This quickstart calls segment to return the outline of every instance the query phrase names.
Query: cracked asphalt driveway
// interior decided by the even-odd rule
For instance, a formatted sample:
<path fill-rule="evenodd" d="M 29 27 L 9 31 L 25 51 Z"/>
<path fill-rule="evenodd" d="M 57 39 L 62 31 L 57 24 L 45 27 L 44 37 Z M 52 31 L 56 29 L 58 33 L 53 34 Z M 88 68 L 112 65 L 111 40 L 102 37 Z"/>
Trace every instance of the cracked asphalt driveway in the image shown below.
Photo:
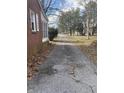
<path fill-rule="evenodd" d="M 97 82 L 96 65 L 95 65 L 89 61 L 85 55 L 81 52 L 79 48 L 74 45 L 68 44 L 58 44 L 60 45 L 56 45 L 55 47 L 48 57 L 48 59 L 40 66 L 40 70 L 38 74 L 34 79 L 27 82 L 28 84 L 27 88 L 28 86 L 27 92 L 30 93 L 97 93 Z"/>

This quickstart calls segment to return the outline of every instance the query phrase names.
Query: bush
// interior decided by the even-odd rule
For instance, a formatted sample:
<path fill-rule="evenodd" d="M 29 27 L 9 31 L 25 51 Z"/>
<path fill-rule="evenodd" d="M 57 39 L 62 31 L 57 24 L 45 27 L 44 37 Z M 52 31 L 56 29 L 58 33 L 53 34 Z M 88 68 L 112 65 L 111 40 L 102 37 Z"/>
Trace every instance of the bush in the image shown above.
<path fill-rule="evenodd" d="M 53 41 L 54 38 L 57 37 L 58 33 L 58 29 L 53 28 L 49 28 L 49 40 L 52 41 Z"/>

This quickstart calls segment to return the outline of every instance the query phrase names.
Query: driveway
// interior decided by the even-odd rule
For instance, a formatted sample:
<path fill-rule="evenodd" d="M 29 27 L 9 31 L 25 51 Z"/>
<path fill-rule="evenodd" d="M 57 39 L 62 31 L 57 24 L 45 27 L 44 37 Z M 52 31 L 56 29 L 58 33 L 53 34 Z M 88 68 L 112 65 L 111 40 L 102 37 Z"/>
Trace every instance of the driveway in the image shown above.
<path fill-rule="evenodd" d="M 40 70 L 37 76 L 32 80 L 28 81 L 28 90 L 27 88 L 28 93 L 97 93 L 97 73 L 96 66 L 88 60 L 86 56 L 80 51 L 80 49 L 73 44 L 71 43 L 67 43 L 61 42 L 57 42 L 60 44 L 57 44 L 48 57 L 48 59 L 40 66 Z M 61 38 L 65 38 L 62 34 L 61 37 Z"/>

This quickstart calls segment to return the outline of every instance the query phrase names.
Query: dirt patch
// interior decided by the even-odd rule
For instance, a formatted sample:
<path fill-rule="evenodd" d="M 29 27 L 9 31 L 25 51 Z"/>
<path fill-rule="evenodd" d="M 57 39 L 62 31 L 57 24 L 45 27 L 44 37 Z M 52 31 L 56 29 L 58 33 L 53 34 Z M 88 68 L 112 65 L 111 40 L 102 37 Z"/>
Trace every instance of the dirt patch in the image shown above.
<path fill-rule="evenodd" d="M 32 80 L 32 79 L 39 71 L 39 65 L 40 65 L 47 59 L 48 55 L 54 47 L 56 45 L 51 44 L 47 44 L 47 47 L 46 45 L 42 46 L 42 49 L 38 51 L 39 52 L 27 60 L 28 61 L 27 64 L 27 78 L 28 80 Z"/>
<path fill-rule="evenodd" d="M 97 41 L 96 40 L 94 41 L 89 45 L 81 45 L 79 46 L 81 50 L 82 52 L 83 50 L 83 52 L 91 61 L 92 62 L 97 65 Z"/>

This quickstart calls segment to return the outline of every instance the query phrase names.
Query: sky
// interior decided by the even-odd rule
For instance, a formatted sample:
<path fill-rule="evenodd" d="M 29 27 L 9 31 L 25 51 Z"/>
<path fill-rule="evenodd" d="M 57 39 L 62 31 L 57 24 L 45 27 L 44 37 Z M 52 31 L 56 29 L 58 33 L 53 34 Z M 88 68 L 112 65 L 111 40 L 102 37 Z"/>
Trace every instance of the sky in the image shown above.
<path fill-rule="evenodd" d="M 79 4 L 79 0 L 63 0 L 65 1 L 61 3 L 62 0 L 56 0 L 55 5 L 54 3 L 54 7 L 59 8 L 63 11 L 63 12 L 68 11 L 72 8 L 76 9 L 77 8 L 84 9 L 84 7 Z M 57 27 L 58 17 L 59 16 L 54 16 L 52 15 L 48 17 L 49 21 L 49 26 L 52 27 Z M 55 14 L 58 15 L 61 13 L 57 11 L 56 10 Z"/>

